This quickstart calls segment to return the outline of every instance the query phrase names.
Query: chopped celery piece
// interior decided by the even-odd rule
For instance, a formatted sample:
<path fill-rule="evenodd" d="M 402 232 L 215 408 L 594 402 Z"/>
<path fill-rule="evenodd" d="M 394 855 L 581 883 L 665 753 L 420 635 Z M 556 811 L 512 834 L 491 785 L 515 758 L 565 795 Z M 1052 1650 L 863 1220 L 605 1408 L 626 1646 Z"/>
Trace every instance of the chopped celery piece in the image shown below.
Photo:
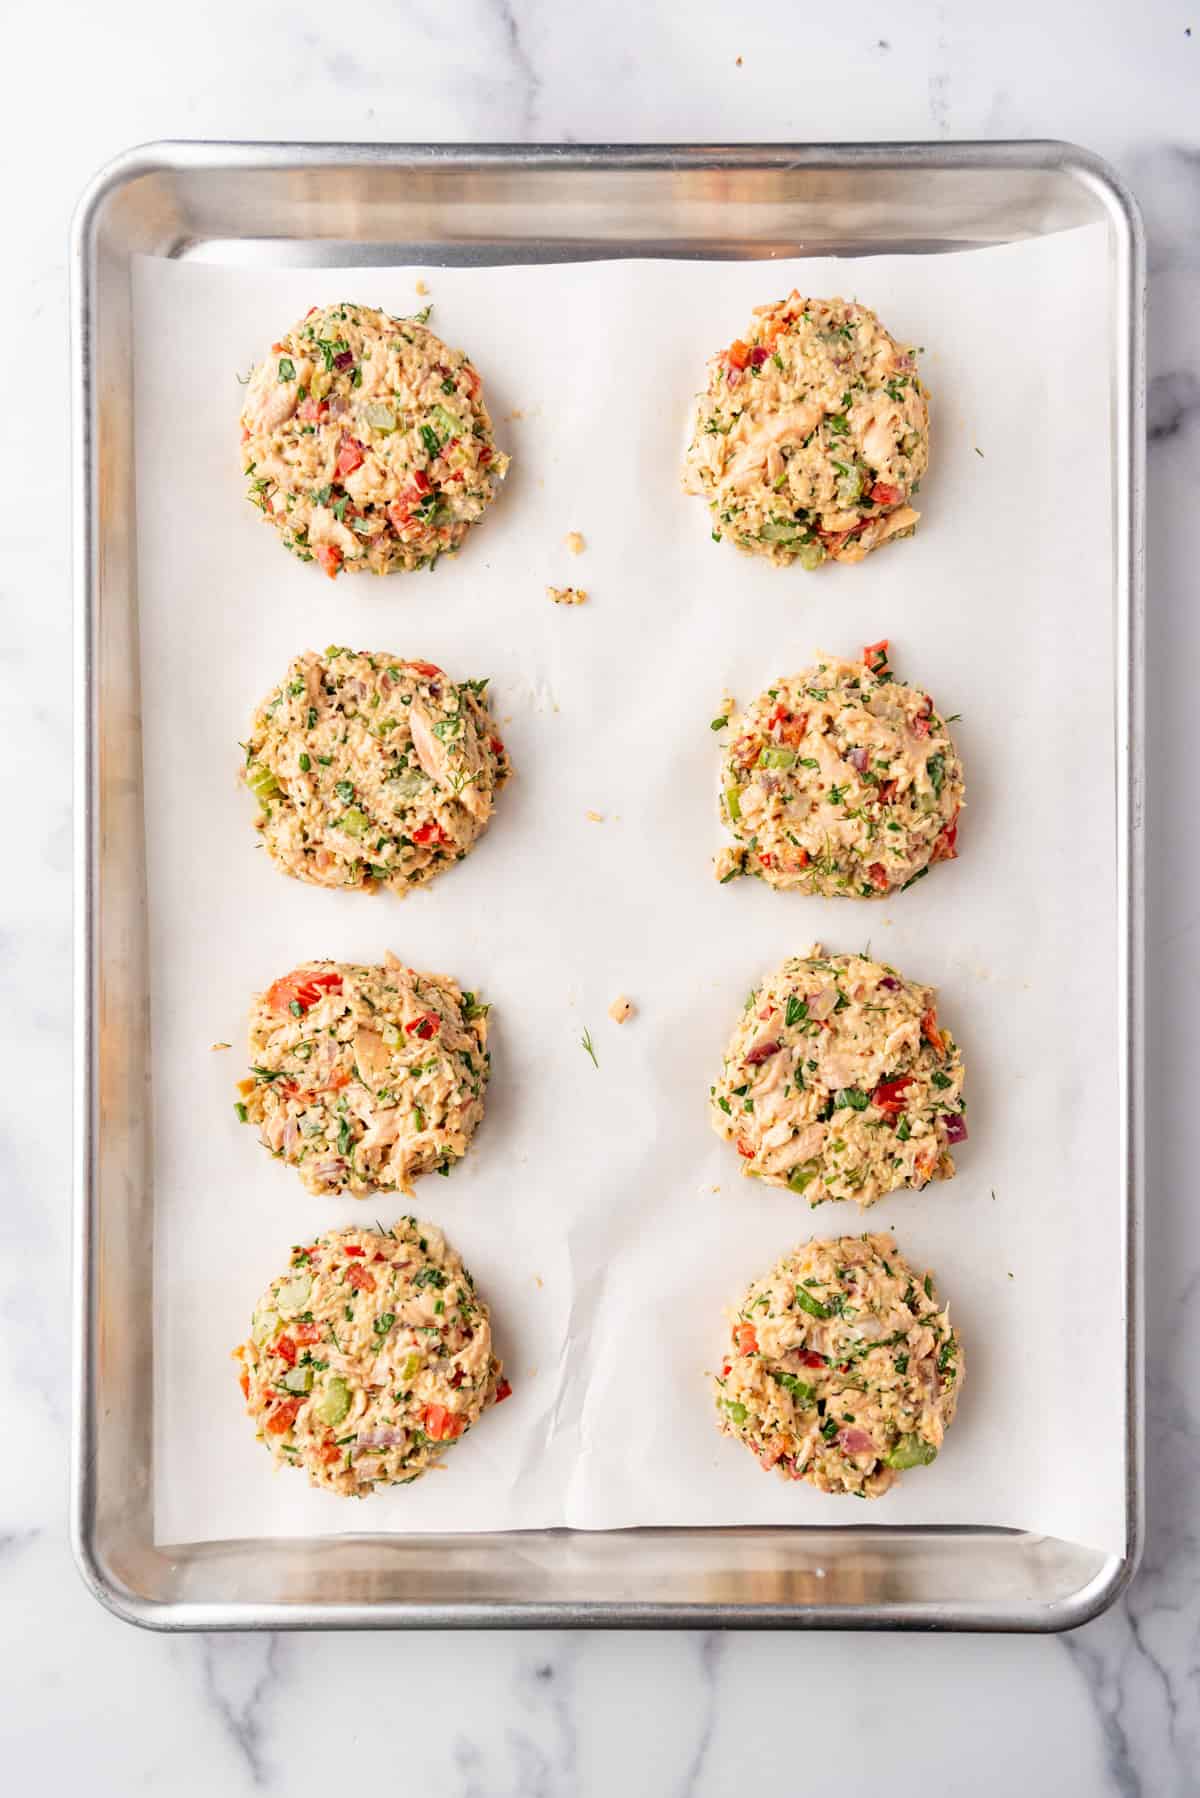
<path fill-rule="evenodd" d="M 914 1433 L 901 1436 L 894 1448 L 885 1458 L 887 1465 L 897 1470 L 904 1470 L 920 1465 L 927 1465 L 937 1458 L 937 1448 Z"/>
<path fill-rule="evenodd" d="M 725 796 L 726 808 L 732 821 L 737 822 L 741 820 L 740 797 L 740 789 L 735 786 L 725 788 Z"/>
<path fill-rule="evenodd" d="M 306 1274 L 302 1273 L 282 1283 L 276 1295 L 276 1303 L 281 1313 L 294 1313 L 305 1309 L 311 1296 L 312 1284 L 311 1278 Z"/>
<path fill-rule="evenodd" d="M 271 769 L 259 763 L 252 762 L 247 765 L 246 776 L 247 784 L 257 797 L 264 800 L 277 794 L 280 790 L 277 780 Z"/>
<path fill-rule="evenodd" d="M 800 545 L 797 554 L 797 559 L 805 570 L 811 571 L 818 567 L 825 559 L 825 551 L 819 541 L 814 540 Z"/>
<path fill-rule="evenodd" d="M 722 1401 L 732 1421 L 737 1425 L 744 1424 L 748 1415 L 746 1405 L 736 1401 Z"/>
<path fill-rule="evenodd" d="M 333 1376 L 326 1383 L 320 1397 L 314 1404 L 314 1412 L 320 1421 L 330 1427 L 335 1427 L 343 1421 L 349 1412 L 351 1399 L 348 1384 L 339 1376 Z"/>
<path fill-rule="evenodd" d="M 428 782 L 428 778 L 422 769 L 413 766 L 390 778 L 385 784 L 385 790 L 391 798 L 403 801 L 412 799 Z"/>
<path fill-rule="evenodd" d="M 862 497 L 864 483 L 862 469 L 853 465 L 838 479 L 836 491 L 839 503 L 844 506 L 852 505 Z"/>
<path fill-rule="evenodd" d="M 311 1366 L 293 1366 L 285 1376 L 282 1383 L 287 1390 L 294 1394 L 302 1394 L 307 1393 L 311 1390 L 313 1381 L 313 1372 Z"/>
<path fill-rule="evenodd" d="M 337 827 L 347 834 L 356 837 L 362 836 L 370 827 L 370 822 L 366 815 L 360 808 L 352 806 L 348 808 L 337 822 Z"/>
<path fill-rule="evenodd" d="M 391 405 L 385 402 L 371 402 L 365 409 L 366 421 L 371 428 L 387 434 L 395 431 L 397 423 L 395 413 Z"/>
<path fill-rule="evenodd" d="M 791 748 L 770 746 L 761 749 L 758 761 L 760 767 L 771 769 L 787 769 L 792 767 L 796 760 L 796 752 Z"/>
<path fill-rule="evenodd" d="M 797 1193 L 803 1193 L 819 1172 L 819 1163 L 813 1159 L 796 1166 L 789 1175 L 787 1183 L 790 1190 Z"/>
<path fill-rule="evenodd" d="M 430 415 L 443 442 L 462 435 L 464 427 L 459 419 L 445 407 L 439 404 L 431 408 Z"/>
<path fill-rule="evenodd" d="M 279 1321 L 278 1315 L 273 1311 L 255 1311 L 252 1321 L 251 1334 L 254 1343 L 261 1345 L 274 1337 Z"/>
<path fill-rule="evenodd" d="M 410 1353 L 406 1358 L 400 1372 L 401 1379 L 406 1382 L 411 1381 L 420 1369 L 421 1359 L 417 1353 Z"/>
<path fill-rule="evenodd" d="M 413 1106 L 410 1116 L 410 1123 L 412 1128 L 417 1131 L 422 1131 L 425 1127 L 425 1119 L 424 1114 L 420 1107 Z"/>
<path fill-rule="evenodd" d="M 770 520 L 762 525 L 759 534 L 760 540 L 769 543 L 780 543 L 789 544 L 799 541 L 802 534 L 802 528 L 795 520 Z"/>

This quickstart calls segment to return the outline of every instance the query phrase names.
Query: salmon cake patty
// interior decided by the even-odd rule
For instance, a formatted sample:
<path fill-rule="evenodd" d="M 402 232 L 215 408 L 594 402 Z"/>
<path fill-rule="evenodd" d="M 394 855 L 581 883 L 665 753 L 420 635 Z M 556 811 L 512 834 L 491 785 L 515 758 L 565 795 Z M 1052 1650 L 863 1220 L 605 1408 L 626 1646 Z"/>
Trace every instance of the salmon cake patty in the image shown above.
<path fill-rule="evenodd" d="M 756 309 L 749 331 L 709 361 L 707 387 L 696 403 L 694 431 L 684 462 L 684 491 L 704 497 L 712 514 L 713 536 L 782 566 L 795 561 L 812 570 L 828 559 L 855 563 L 887 541 L 912 534 L 920 515 L 909 503 L 927 467 L 929 423 L 925 391 L 917 375 L 915 352 L 896 343 L 870 308 L 842 299 L 805 299 L 794 291 L 787 300 Z"/>
<path fill-rule="evenodd" d="M 762 1467 L 825 1492 L 871 1498 L 885 1494 L 902 1472 L 934 1461 L 953 1418 L 964 1374 L 964 1352 L 928 1271 L 920 1276 L 898 1252 L 890 1233 L 811 1241 L 783 1258 L 769 1274 L 753 1283 L 731 1321 L 731 1344 L 713 1384 L 720 1430 L 750 1447 Z"/>
<path fill-rule="evenodd" d="M 487 826 L 496 794 L 512 773 L 508 755 L 486 707 L 487 680 L 456 681 L 432 663 L 332 646 L 321 655 L 309 651 L 292 661 L 282 682 L 261 702 L 251 722 L 242 776 L 258 803 L 256 826 L 271 857 L 287 874 L 318 885 L 372 890 L 381 886 L 401 896 L 464 858 Z"/>
<path fill-rule="evenodd" d="M 925 691 L 895 682 L 887 660 L 887 640 L 867 646 L 859 663 L 824 655 L 803 673 L 779 679 L 738 716 L 729 719 L 730 739 L 721 767 L 721 817 L 739 843 L 721 852 L 715 865 L 719 879 L 750 873 L 779 888 L 826 896 L 884 897 L 920 879 L 933 863 L 955 857 L 958 819 L 964 800 L 963 767 L 945 723 Z"/>
<path fill-rule="evenodd" d="M 250 1075 L 239 1083 L 238 1117 L 257 1127 L 262 1142 L 275 1157 L 296 1168 L 305 1187 L 313 1193 L 361 1197 L 376 1190 L 409 1191 L 412 1177 L 435 1170 L 445 1174 L 465 1153 L 482 1116 L 491 1060 L 486 1047 L 488 1007 L 446 975 L 417 973 L 389 954 L 381 967 L 312 960 L 279 979 L 254 999 L 249 1020 Z"/>
<path fill-rule="evenodd" d="M 750 994 L 728 1045 L 720 1078 L 710 1090 L 711 1121 L 718 1134 L 736 1145 L 744 1174 L 808 1197 L 810 1203 L 851 1199 L 865 1208 L 899 1187 L 919 1188 L 955 1173 L 950 1147 L 966 1139 L 962 1060 L 951 1034 L 938 1022 L 934 989 L 904 979 L 895 969 L 857 954 L 825 956 L 817 945 L 804 957 L 790 958 Z"/>
<path fill-rule="evenodd" d="M 373 308 L 343 302 L 311 311 L 280 338 L 251 375 L 240 419 L 243 469 L 249 483 L 247 496 L 300 560 L 318 562 L 328 575 L 366 570 L 378 574 L 432 567 L 441 555 L 455 551 L 492 502 L 509 460 L 496 448 L 478 373 L 462 351 L 450 349 L 425 325 L 429 310 L 413 318 L 395 318 Z"/>
<path fill-rule="evenodd" d="M 461 1259 L 435 1227 L 406 1216 L 388 1230 L 344 1229 L 293 1249 L 288 1269 L 271 1283 L 255 1308 L 249 1338 L 235 1351 L 248 1413 L 275 1462 L 305 1468 L 312 1485 L 357 1498 L 389 1485 L 410 1483 L 434 1466 L 491 1406 L 511 1391 L 493 1352 L 489 1313 Z"/>

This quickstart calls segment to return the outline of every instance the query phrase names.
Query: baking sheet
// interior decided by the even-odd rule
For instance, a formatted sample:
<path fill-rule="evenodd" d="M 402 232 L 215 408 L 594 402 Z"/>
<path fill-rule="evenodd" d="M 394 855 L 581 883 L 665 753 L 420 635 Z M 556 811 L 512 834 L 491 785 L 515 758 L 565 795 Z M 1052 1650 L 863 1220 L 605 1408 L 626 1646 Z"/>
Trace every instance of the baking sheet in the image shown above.
<path fill-rule="evenodd" d="M 786 1522 L 1009 1525 L 1121 1551 L 1123 1331 L 1116 1114 L 1117 1054 L 1108 364 L 1103 226 L 954 256 L 775 263 L 629 262 L 483 270 L 234 270 L 151 260 L 135 263 L 139 567 L 153 1008 L 156 1237 L 156 1537 L 163 1542 L 363 1529 L 430 1530 Z M 494 1001 L 494 1075 L 484 1127 L 452 1178 L 421 1181 L 413 1208 L 444 1226 L 488 1297 L 515 1396 L 456 1449 L 445 1472 L 354 1508 L 273 1467 L 251 1436 L 226 1355 L 291 1244 L 322 1228 L 397 1212 L 398 1200 L 316 1200 L 234 1121 L 248 994 L 305 956 L 371 960 L 390 947 L 415 965 L 451 971 Z M 419 308 L 418 274 L 429 284 L 435 330 L 471 350 L 513 467 L 504 495 L 464 552 L 426 576 L 328 581 L 287 557 L 240 496 L 234 377 L 308 305 L 349 295 L 401 314 Z M 709 351 L 741 330 L 750 307 L 793 286 L 863 298 L 898 336 L 924 344 L 936 439 L 918 538 L 851 569 L 777 571 L 710 542 L 704 508 L 677 491 L 687 407 Z M 300 649 L 336 641 L 439 661 L 459 676 L 487 673 L 519 775 L 469 862 L 409 901 L 325 893 L 284 880 L 256 848 L 235 748 L 255 702 Z M 964 1048 L 971 1133 L 953 1183 L 887 1199 L 865 1216 L 757 1187 L 707 1127 L 706 1093 L 745 990 L 787 952 L 863 947 L 941 989 L 941 1010 Z M 843 654 L 886 633 L 896 666 L 954 713 L 969 780 L 960 860 L 883 905 L 812 900 L 712 881 L 717 743 L 707 725 L 726 686 L 742 700 L 820 648 Z M 724 1305 L 799 1238 L 890 1227 L 912 1261 L 934 1267 L 966 1342 L 968 1384 L 943 1456 L 868 1511 L 762 1475 L 744 1450 L 715 1434 L 705 1373 L 721 1356 Z M 585 608 L 552 607 L 543 588 L 574 580 L 592 593 Z M 618 990 L 635 999 L 639 1016 L 620 1030 L 605 1015 Z M 562 544 L 576 528 L 589 545 L 578 560 Z M 598 1070 L 579 1045 L 585 1026 L 597 1042 Z"/>

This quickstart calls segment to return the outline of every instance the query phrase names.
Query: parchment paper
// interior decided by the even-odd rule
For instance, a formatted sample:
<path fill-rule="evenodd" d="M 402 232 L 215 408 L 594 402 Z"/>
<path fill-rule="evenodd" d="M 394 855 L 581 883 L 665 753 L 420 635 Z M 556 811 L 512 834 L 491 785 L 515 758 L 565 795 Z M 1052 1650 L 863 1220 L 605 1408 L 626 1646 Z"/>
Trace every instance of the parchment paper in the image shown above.
<path fill-rule="evenodd" d="M 623 262 L 481 270 L 243 270 L 145 259 L 135 267 L 139 572 L 153 1006 L 156 1239 L 156 1512 L 160 1541 L 340 1531 L 792 1522 L 1017 1525 L 1115 1550 L 1124 1539 L 1120 1446 L 1123 1353 L 1117 1145 L 1112 595 L 1105 233 L 1097 226 L 1017 246 L 943 256 L 776 263 Z M 420 575 L 330 580 L 289 557 L 241 496 L 235 378 L 310 304 L 347 296 L 405 314 L 433 298 L 432 328 L 475 358 L 512 472 L 501 498 L 460 556 Z M 290 1246 L 319 1230 L 409 1209 L 443 1225 L 488 1299 L 515 1395 L 454 1450 L 446 1470 L 355 1506 L 274 1469 L 243 1414 L 229 1353 Z M 711 543 L 705 507 L 679 492 L 679 458 L 706 355 L 791 286 L 865 300 L 899 338 L 918 342 L 932 399 L 933 458 L 917 537 L 850 568 L 781 571 Z M 328 893 L 284 879 L 257 847 L 237 749 L 254 705 L 299 650 L 335 642 L 435 660 L 460 677 L 485 674 L 519 774 L 469 861 L 409 900 Z M 706 1095 L 745 992 L 764 971 L 817 940 L 833 952 L 865 947 L 933 985 L 965 1056 L 970 1133 L 954 1181 L 858 1210 L 805 1202 L 740 1178 L 736 1154 L 709 1131 Z M 742 1447 L 717 1435 L 706 1378 L 726 1340 L 722 1308 L 799 1239 L 891 1227 L 906 1255 L 935 1270 L 966 1344 L 967 1384 L 942 1456 L 869 1509 L 764 1475 Z M 823 649 L 845 655 L 887 634 L 898 674 L 927 687 L 955 725 L 968 776 L 959 858 L 890 903 L 825 902 L 712 879 L 718 740 L 708 728 L 726 686 L 742 701 Z M 421 1180 L 414 1203 L 315 1199 L 234 1118 L 249 995 L 306 956 L 375 960 L 389 947 L 415 966 L 450 971 L 494 1002 L 494 1074 L 483 1128 L 452 1177 Z M 590 602 L 569 611 L 547 601 L 546 584 L 586 586 Z M 606 1013 L 619 991 L 638 1007 L 622 1029 Z"/>

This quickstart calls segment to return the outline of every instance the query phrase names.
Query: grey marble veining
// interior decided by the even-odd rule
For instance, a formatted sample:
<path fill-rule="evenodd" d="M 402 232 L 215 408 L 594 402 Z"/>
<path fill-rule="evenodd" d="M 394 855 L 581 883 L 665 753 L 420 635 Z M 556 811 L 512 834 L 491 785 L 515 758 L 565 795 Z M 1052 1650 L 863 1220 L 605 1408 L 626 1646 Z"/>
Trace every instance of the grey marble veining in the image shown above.
<path fill-rule="evenodd" d="M 811 1788 L 813 1761 L 843 1798 L 877 1791 L 1169 1798 L 1200 1792 L 1200 1413 L 1200 1216 L 1190 1138 L 1200 974 L 1200 850 L 1194 825 L 1200 454 L 1200 40 L 1200 16 L 1170 0 L 969 7 L 867 4 L 841 11 L 786 4 L 768 16 L 703 0 L 691 5 L 469 0 L 455 7 L 377 0 L 337 12 L 304 0 L 252 10 L 227 0 L 172 18 L 146 0 L 50 1 L 7 18 L 5 367 L 0 528 L 2 782 L 11 841 L 0 913 L 0 968 L 7 1007 L 0 1114 L 6 1180 L 0 1214 L 0 1408 L 10 1477 L 0 1484 L 0 1734 L 6 1789 L 23 1792 L 289 1793 L 334 1784 L 473 1798 L 554 1798 L 616 1791 L 717 1798 L 765 1778 Z M 1151 270 L 1149 763 L 1148 1326 L 1149 1543 L 1142 1575 L 1110 1614 L 1067 1639 L 712 1636 L 150 1637 L 112 1621 L 83 1592 L 65 1546 L 70 721 L 64 253 L 68 212 L 90 171 L 129 142 L 170 135 L 489 140 L 809 139 L 1039 135 L 1068 137 L 1105 153 L 1130 179 L 1146 210 Z"/>

